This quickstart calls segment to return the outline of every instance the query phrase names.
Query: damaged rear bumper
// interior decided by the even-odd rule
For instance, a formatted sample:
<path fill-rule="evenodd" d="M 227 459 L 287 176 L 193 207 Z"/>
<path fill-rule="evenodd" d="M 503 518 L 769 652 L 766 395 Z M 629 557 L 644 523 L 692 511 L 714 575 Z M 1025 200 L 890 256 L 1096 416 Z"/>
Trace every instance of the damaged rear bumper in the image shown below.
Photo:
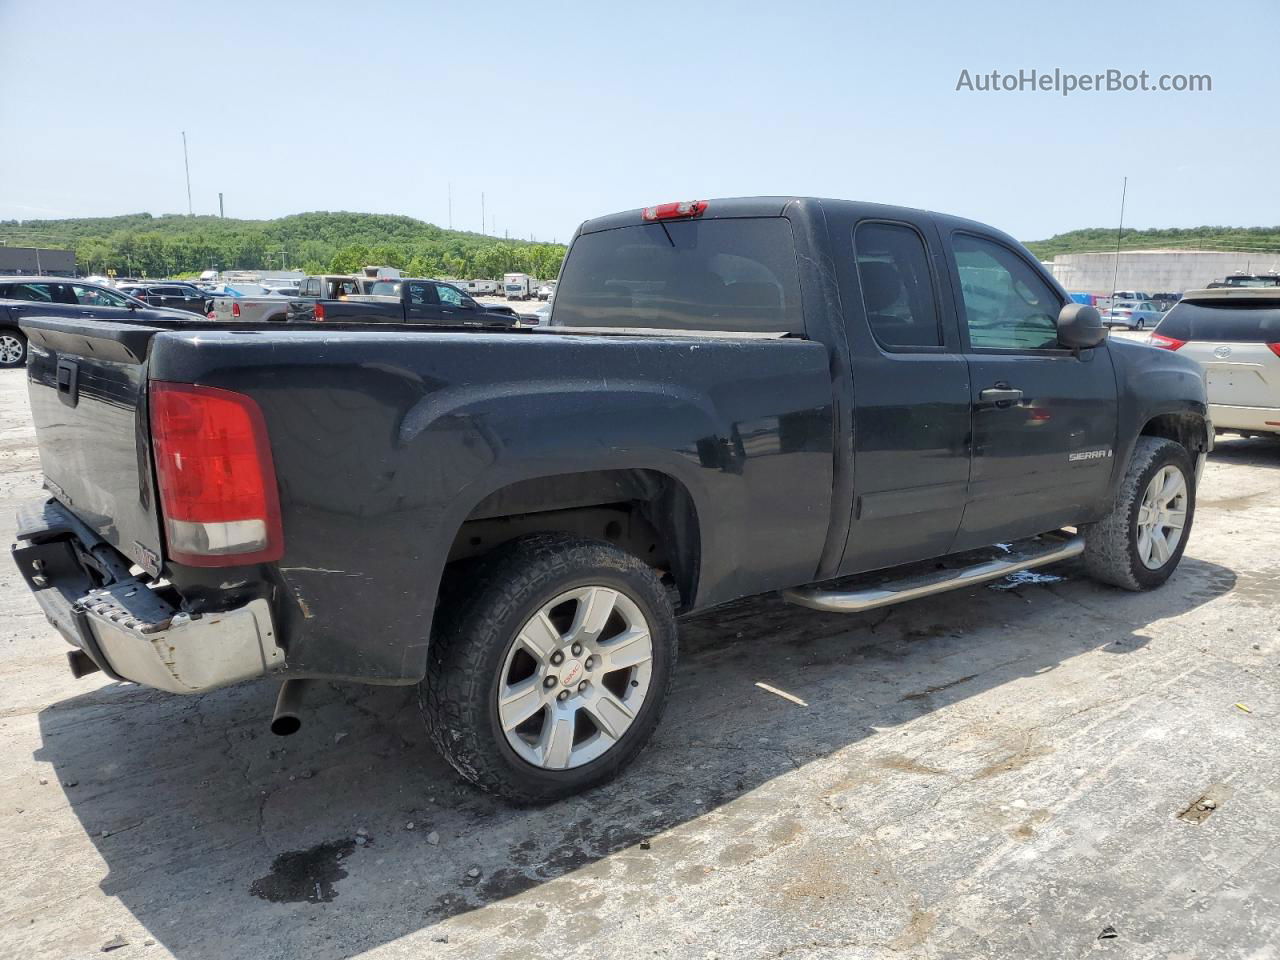
<path fill-rule="evenodd" d="M 198 693 L 264 674 L 285 664 L 267 601 L 258 599 L 226 612 L 191 614 L 178 609 L 144 579 L 130 574 L 127 562 L 56 500 L 31 503 L 19 511 L 17 541 L 11 549 L 16 563 L 50 623 L 109 676 L 176 693 Z"/>

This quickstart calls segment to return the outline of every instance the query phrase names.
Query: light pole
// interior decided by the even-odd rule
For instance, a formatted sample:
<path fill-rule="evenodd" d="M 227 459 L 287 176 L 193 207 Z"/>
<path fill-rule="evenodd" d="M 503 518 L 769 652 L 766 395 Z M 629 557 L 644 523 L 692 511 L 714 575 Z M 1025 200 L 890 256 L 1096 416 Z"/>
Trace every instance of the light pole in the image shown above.
<path fill-rule="evenodd" d="M 189 216 L 193 216 L 193 208 L 192 204 L 187 143 L 185 131 L 182 131 L 182 136 L 184 155 L 184 165 L 188 198 Z"/>

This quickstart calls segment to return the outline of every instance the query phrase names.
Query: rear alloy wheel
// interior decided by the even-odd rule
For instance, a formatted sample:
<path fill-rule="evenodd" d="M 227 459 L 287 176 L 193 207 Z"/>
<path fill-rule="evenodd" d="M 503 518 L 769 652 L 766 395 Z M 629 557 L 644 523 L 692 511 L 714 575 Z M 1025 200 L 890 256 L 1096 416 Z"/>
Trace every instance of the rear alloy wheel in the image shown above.
<path fill-rule="evenodd" d="M 526 622 L 509 648 L 496 696 L 499 716 L 508 745 L 526 762 L 548 770 L 569 769 L 589 763 L 617 744 L 631 725 L 648 695 L 652 673 L 652 641 L 650 625 L 636 603 L 624 594 L 605 586 L 594 585 L 576 589 L 554 597 Z"/>
<path fill-rule="evenodd" d="M 27 354 L 27 346 L 25 337 L 20 333 L 5 331 L 0 334 L 0 368 L 15 368 L 25 365 Z"/>
<path fill-rule="evenodd" d="M 611 543 L 541 533 L 512 542 L 484 558 L 471 573 L 457 576 L 440 608 L 420 697 L 424 720 L 433 742 L 459 773 L 481 787 L 518 801 L 543 801 L 571 795 L 613 777 L 641 750 L 659 721 L 671 683 L 677 648 L 674 614 L 665 588 L 653 569 Z"/>

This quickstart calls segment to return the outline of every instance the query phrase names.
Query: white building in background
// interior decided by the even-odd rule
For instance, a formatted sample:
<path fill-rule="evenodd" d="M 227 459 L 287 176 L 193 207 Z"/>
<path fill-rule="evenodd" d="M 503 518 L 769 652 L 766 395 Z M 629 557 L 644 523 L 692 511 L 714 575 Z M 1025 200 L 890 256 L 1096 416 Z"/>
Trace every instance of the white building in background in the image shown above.
<path fill-rule="evenodd" d="M 1261 274 L 1280 270 L 1280 253 L 1187 251 L 1181 250 L 1158 250 L 1138 251 L 1126 250 L 1117 255 L 1113 253 L 1060 254 L 1046 264 L 1055 277 L 1068 291 L 1107 294 L 1114 290 L 1140 290 L 1146 292 L 1178 292 L 1203 287 L 1232 273 Z"/>

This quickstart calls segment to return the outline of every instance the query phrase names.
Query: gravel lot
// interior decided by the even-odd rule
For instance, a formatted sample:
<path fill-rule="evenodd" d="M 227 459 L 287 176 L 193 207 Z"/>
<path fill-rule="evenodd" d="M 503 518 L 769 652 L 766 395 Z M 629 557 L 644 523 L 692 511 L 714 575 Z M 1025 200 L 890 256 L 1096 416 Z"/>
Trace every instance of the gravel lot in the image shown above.
<path fill-rule="evenodd" d="M 513 810 L 463 785 L 427 746 L 410 689 L 324 686 L 300 735 L 280 741 L 266 731 L 276 688 L 264 681 L 188 699 L 67 673 L 62 640 L 47 626 L 10 563 L 0 564 L 3 693 L 0 697 L 0 957 L 88 957 L 122 941 L 112 958 L 574 957 L 1154 957 L 1275 958 L 1280 950 L 1280 616 L 1280 444 L 1226 439 L 1209 462 L 1187 558 L 1165 589 L 1135 596 L 1089 583 L 1071 563 L 1051 570 L 1063 579 L 982 587 L 858 616 L 819 615 L 766 597 L 719 610 L 682 624 L 682 663 L 667 718 L 638 764 L 614 784 L 552 807 Z M 40 492 L 22 371 L 0 371 L 0 537 L 11 539 L 14 504 Z"/>

